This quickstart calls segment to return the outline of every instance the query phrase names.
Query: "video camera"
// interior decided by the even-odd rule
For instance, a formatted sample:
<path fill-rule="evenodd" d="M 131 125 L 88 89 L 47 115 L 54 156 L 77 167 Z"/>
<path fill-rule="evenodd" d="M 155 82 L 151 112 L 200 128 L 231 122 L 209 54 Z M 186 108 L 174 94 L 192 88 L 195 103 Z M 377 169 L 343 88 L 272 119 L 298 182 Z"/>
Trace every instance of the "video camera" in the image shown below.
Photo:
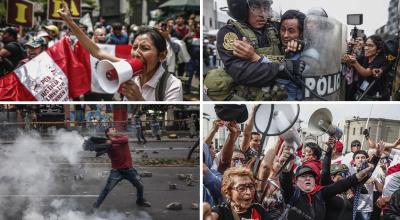
<path fill-rule="evenodd" d="M 358 35 L 363 34 L 363 31 L 358 29 L 357 29 L 356 25 L 360 25 L 363 24 L 363 14 L 348 14 L 347 17 L 347 24 L 350 25 L 354 25 L 354 27 L 351 31 L 351 38 L 355 41 Z M 347 51 L 347 54 L 352 54 L 354 48 L 355 42 L 351 43 L 350 41 L 349 44 Z"/>

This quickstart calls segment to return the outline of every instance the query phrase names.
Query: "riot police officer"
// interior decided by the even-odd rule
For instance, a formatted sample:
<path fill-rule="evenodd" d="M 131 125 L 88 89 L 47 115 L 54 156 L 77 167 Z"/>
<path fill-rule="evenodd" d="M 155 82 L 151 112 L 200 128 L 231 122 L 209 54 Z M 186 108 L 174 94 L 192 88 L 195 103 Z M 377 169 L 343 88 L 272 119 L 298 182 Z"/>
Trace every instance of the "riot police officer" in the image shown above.
<path fill-rule="evenodd" d="M 281 100 L 287 97 L 273 98 L 278 94 L 273 86 L 277 77 L 282 78 L 292 79 L 289 73 L 298 73 L 299 65 L 298 61 L 283 60 L 284 58 L 280 49 L 280 44 L 278 32 L 270 20 L 272 0 L 227 0 L 229 11 L 229 15 L 236 20 L 229 20 L 227 25 L 221 28 L 217 35 L 217 49 L 220 57 L 224 65 L 224 70 L 220 69 L 213 70 L 208 73 L 205 80 L 205 92 L 212 100 Z"/>

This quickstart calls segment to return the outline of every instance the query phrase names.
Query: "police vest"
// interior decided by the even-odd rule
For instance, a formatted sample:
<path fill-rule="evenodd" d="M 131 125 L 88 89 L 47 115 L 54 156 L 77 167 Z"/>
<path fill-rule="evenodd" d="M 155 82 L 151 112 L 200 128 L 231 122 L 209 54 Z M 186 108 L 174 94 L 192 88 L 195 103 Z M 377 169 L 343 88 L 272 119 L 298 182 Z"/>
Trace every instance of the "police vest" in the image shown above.
<path fill-rule="evenodd" d="M 282 100 L 287 98 L 286 89 L 282 86 L 274 85 L 271 81 L 271 85 L 263 88 L 239 85 L 235 84 L 231 76 L 222 68 L 218 68 L 208 72 L 204 82 L 206 88 L 204 89 L 211 91 L 206 93 L 212 100 L 217 101 L 229 100 L 236 101 L 242 101 L 246 100 L 253 101 L 259 101 Z M 284 58 L 279 47 L 278 31 L 272 26 L 266 26 L 266 32 L 269 45 L 266 47 L 261 47 L 259 46 L 257 37 L 253 30 L 246 25 L 230 19 L 227 24 L 234 26 L 242 35 L 248 39 L 253 47 L 259 55 L 263 55 L 273 62 L 282 62 Z M 222 81 L 219 79 L 224 79 L 224 83 L 220 83 L 217 85 L 225 85 L 224 88 L 218 88 L 214 85 L 216 81 Z"/>

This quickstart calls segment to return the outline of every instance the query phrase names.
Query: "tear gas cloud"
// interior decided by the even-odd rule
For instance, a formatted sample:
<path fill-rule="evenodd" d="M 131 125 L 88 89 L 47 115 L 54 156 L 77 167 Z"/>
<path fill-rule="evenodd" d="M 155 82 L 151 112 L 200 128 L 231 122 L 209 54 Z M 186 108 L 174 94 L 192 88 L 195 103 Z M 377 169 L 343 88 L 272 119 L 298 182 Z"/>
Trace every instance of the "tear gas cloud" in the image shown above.
<path fill-rule="evenodd" d="M 146 212 L 136 212 L 135 216 L 123 214 L 116 211 L 106 212 L 97 212 L 90 214 L 80 211 L 77 202 L 70 199 L 62 199 L 56 198 L 50 201 L 45 195 L 57 194 L 57 190 L 60 186 L 56 184 L 58 168 L 57 162 L 72 165 L 80 162 L 80 154 L 82 154 L 82 148 L 83 138 L 77 131 L 70 131 L 50 129 L 46 137 L 42 136 L 34 131 L 27 133 L 20 132 L 12 143 L 5 144 L 0 140 L 0 219 L 44 220 L 96 220 L 111 219 L 115 220 L 136 219 L 152 219 Z M 65 187 L 72 187 L 73 184 L 69 185 L 65 184 Z"/>

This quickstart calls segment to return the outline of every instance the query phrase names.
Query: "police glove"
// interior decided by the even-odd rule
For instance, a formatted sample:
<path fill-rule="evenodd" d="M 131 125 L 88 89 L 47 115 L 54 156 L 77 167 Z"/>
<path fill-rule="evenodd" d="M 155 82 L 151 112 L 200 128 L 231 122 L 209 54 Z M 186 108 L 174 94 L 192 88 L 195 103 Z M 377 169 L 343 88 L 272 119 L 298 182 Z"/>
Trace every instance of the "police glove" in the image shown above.
<path fill-rule="evenodd" d="M 304 61 L 298 60 L 285 60 L 279 67 L 280 75 L 281 78 L 293 80 L 293 77 L 298 78 L 302 73 L 304 71 L 305 65 Z"/>

